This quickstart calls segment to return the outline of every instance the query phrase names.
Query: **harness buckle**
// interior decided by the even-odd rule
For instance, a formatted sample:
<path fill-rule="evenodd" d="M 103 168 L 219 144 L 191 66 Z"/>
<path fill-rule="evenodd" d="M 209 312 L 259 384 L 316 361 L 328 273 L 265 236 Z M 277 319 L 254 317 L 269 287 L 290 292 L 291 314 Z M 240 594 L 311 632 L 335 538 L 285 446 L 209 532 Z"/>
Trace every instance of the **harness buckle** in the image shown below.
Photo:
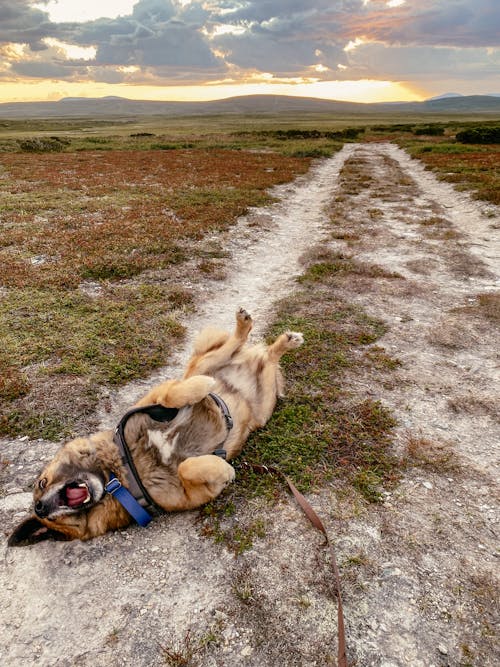
<path fill-rule="evenodd" d="M 226 460 L 227 456 L 227 453 L 225 449 L 223 448 L 219 448 L 215 450 L 214 449 L 213 455 L 219 456 L 225 460 Z"/>
<path fill-rule="evenodd" d="M 121 482 L 115 477 L 111 478 L 104 487 L 105 491 L 113 495 L 119 490 L 122 486 Z"/>

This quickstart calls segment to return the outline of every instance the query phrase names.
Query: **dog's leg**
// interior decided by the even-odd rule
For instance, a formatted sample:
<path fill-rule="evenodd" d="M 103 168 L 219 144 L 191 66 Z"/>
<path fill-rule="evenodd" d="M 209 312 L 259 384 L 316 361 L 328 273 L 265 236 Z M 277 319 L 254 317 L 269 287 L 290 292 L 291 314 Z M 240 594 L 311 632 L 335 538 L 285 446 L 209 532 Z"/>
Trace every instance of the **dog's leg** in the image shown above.
<path fill-rule="evenodd" d="M 215 383 L 214 379 L 210 377 L 201 375 L 197 375 L 185 380 L 169 380 L 159 385 L 154 386 L 147 394 L 136 403 L 136 407 L 140 407 L 153 404 L 161 404 L 167 407 L 172 407 L 181 408 L 187 405 L 191 405 L 200 401 L 211 391 Z"/>
<path fill-rule="evenodd" d="M 294 332 L 287 332 L 282 334 L 267 348 L 270 362 L 278 362 L 283 354 L 284 354 L 288 351 L 296 348 L 303 344 L 304 340 L 302 333 Z"/>
<path fill-rule="evenodd" d="M 206 353 L 200 356 L 195 355 L 191 360 L 183 378 L 187 378 L 194 374 L 211 374 L 229 362 L 232 357 L 243 345 L 246 341 L 253 325 L 252 319 L 249 313 L 241 307 L 236 314 L 236 327 L 233 333 L 221 346 Z"/>
<path fill-rule="evenodd" d="M 253 414 L 256 426 L 261 427 L 269 420 L 274 409 L 277 397 L 283 396 L 283 377 L 279 365 L 279 361 L 282 355 L 288 351 L 299 347 L 303 342 L 303 334 L 294 332 L 286 332 L 278 337 L 275 342 L 268 346 L 260 364 L 258 366 L 257 386 L 259 387 L 258 395 L 253 406 Z"/>
<path fill-rule="evenodd" d="M 210 454 L 196 457 L 190 457 L 184 460 L 178 467 L 178 475 L 184 489 L 188 504 L 187 509 L 194 508 L 208 502 L 218 496 L 228 484 L 234 480 L 235 474 L 234 468 L 223 459 L 214 455 Z"/>

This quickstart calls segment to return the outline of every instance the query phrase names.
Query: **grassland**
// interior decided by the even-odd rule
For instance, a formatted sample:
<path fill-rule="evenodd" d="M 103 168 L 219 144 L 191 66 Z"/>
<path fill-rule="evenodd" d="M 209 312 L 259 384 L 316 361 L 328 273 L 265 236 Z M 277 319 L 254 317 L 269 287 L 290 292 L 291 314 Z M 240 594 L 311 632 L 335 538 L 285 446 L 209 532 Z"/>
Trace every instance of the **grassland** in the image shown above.
<path fill-rule="evenodd" d="M 170 350 L 184 335 L 178 316 L 194 306 L 193 286 L 207 275 L 216 275 L 226 253 L 217 242 L 207 240 L 227 229 L 249 207 L 269 202 L 268 188 L 307 171 L 311 158 L 332 154 L 350 137 L 368 141 L 395 140 L 447 179 L 477 191 L 477 196 L 497 203 L 500 182 L 498 147 L 456 144 L 455 133 L 470 124 L 470 119 L 457 117 L 444 123 L 442 137 L 416 133 L 419 128 L 434 127 L 431 116 L 401 118 L 335 117 L 313 114 L 306 117 L 224 117 L 111 121 L 99 120 L 3 121 L 0 128 L 0 367 L 1 435 L 27 434 L 33 437 L 56 438 L 70 435 L 90 418 L 103 387 L 141 377 L 166 361 Z M 320 262 L 309 269 L 309 279 L 322 280 L 338 270 L 338 260 Z M 311 406 L 301 406 L 299 412 L 309 419 Z M 292 414 L 283 417 L 283 428 L 296 417 Z M 304 480 L 315 478 L 315 471 L 304 472 Z M 151 332 L 162 329 L 163 337 L 151 336 Z"/>
<path fill-rule="evenodd" d="M 2 346 L 0 353 L 2 414 L 0 433 L 55 438 L 70 434 L 95 405 L 101 384 L 118 384 L 143 375 L 165 362 L 171 349 L 184 334 L 177 316 L 191 306 L 192 294 L 177 280 L 175 272 L 186 265 L 191 285 L 208 273 L 224 253 L 220 247 L 201 243 L 205 237 L 227 229 L 249 207 L 269 201 L 268 187 L 287 181 L 308 169 L 310 159 L 230 150 L 170 150 L 4 153 L 0 161 L 0 210 L 2 230 L 0 245 L 0 327 Z M 162 330 L 162 337 L 150 333 Z"/>

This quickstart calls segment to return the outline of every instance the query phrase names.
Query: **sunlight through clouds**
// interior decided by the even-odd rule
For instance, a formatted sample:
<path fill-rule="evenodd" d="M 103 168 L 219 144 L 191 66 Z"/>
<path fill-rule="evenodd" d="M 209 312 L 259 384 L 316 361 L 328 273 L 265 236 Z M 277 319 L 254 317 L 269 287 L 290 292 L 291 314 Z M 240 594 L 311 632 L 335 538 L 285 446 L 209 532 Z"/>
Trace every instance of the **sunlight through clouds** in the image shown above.
<path fill-rule="evenodd" d="M 365 40 L 357 37 L 353 40 L 349 41 L 347 45 L 342 49 L 346 52 L 349 52 L 354 50 L 355 49 L 359 46 L 365 43 Z"/>
<path fill-rule="evenodd" d="M 120 15 L 126 15 L 131 14 L 133 7 L 137 2 L 137 0 L 107 0 L 104 2 L 101 0 L 85 0 L 81 3 L 74 0 L 51 0 L 47 3 L 34 4 L 34 6 L 43 11 L 47 11 L 52 22 L 82 22 L 95 20 L 99 18 L 115 18 Z"/>
<path fill-rule="evenodd" d="M 93 60 L 96 55 L 96 47 L 82 47 L 65 43 L 53 38 L 47 38 L 42 41 L 50 47 L 55 47 L 61 51 L 67 59 L 84 60 Z"/>

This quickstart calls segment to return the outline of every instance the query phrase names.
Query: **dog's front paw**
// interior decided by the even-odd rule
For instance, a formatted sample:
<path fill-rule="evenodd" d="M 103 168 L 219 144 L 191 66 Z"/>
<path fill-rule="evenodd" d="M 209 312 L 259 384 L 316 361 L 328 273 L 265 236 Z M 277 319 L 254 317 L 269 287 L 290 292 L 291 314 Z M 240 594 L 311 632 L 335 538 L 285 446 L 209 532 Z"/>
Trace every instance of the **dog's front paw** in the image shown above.
<path fill-rule="evenodd" d="M 228 470 L 226 469 L 227 474 L 226 479 L 224 483 L 224 488 L 230 484 L 235 480 L 236 474 L 235 469 L 229 464 L 228 464 L 230 469 Z"/>
<path fill-rule="evenodd" d="M 292 349 L 296 348 L 300 346 L 304 343 L 304 338 L 302 333 L 298 332 L 286 332 L 287 340 L 288 338 L 287 345 L 288 349 Z"/>

